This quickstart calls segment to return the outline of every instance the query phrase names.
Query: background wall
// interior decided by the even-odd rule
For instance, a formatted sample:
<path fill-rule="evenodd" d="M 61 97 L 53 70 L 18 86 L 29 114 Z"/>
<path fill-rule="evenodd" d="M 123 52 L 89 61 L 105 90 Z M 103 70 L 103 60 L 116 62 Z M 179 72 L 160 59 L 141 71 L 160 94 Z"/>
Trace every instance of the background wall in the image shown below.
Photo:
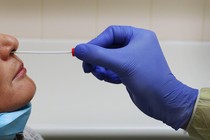
<path fill-rule="evenodd" d="M 94 37 L 106 28 L 107 26 L 115 24 L 126 25 L 130 25 L 154 30 L 158 35 L 159 39 L 164 40 L 173 40 L 196 41 L 210 41 L 210 0 L 14 0 L 0 0 L 0 32 L 14 35 L 19 38 L 37 38 L 44 39 L 48 38 L 65 39 L 90 39 Z"/>

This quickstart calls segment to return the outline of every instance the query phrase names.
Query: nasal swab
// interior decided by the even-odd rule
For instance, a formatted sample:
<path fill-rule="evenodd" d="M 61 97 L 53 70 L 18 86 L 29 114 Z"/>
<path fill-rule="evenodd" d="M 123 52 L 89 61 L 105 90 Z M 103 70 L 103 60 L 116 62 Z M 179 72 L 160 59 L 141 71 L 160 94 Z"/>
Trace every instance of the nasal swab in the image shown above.
<path fill-rule="evenodd" d="M 12 51 L 12 53 L 19 54 L 72 54 L 74 57 L 74 49 L 73 47 L 71 51 Z"/>
<path fill-rule="evenodd" d="M 68 54 L 73 52 L 70 51 L 15 51 L 12 53 L 19 54 Z"/>

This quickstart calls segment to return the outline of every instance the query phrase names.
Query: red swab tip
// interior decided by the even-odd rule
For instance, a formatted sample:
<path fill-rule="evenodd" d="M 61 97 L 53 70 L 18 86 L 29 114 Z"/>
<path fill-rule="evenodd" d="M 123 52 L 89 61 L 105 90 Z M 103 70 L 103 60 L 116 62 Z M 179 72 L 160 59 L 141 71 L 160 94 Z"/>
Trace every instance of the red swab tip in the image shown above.
<path fill-rule="evenodd" d="M 72 48 L 72 56 L 76 56 L 74 54 L 74 48 Z"/>

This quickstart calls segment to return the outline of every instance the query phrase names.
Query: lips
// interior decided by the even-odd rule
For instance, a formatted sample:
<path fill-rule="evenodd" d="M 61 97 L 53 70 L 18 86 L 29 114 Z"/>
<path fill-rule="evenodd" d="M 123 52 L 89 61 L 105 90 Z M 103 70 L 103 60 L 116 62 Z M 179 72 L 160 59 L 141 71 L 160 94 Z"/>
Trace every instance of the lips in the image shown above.
<path fill-rule="evenodd" d="M 27 71 L 22 62 L 20 65 L 21 66 L 19 66 L 17 71 L 13 79 L 16 80 L 14 79 L 18 79 L 25 76 Z"/>

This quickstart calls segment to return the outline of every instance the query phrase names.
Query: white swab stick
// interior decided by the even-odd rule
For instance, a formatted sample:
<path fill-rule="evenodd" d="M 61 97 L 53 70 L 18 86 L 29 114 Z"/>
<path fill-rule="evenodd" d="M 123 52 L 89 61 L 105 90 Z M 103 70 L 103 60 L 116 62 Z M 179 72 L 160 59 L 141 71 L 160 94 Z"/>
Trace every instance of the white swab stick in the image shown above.
<path fill-rule="evenodd" d="M 71 51 L 12 51 L 12 53 L 19 54 L 70 54 L 73 52 Z"/>
<path fill-rule="evenodd" d="M 19 51 L 15 50 L 17 51 L 12 51 L 12 53 L 19 54 L 72 54 L 73 57 L 74 55 L 74 48 L 73 48 L 69 51 Z"/>

